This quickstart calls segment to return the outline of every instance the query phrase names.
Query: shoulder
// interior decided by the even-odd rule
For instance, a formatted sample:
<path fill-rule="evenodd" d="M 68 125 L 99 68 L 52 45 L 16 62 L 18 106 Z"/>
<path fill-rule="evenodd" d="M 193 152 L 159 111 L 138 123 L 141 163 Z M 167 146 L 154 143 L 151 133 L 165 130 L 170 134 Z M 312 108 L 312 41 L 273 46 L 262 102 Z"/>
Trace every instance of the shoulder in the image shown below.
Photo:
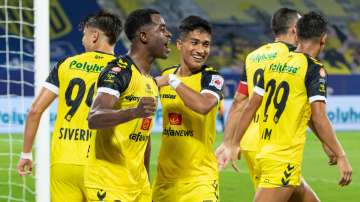
<path fill-rule="evenodd" d="M 202 73 L 205 74 L 216 74 L 220 75 L 220 74 L 214 67 L 207 65 L 203 65 L 202 69 Z"/>
<path fill-rule="evenodd" d="M 166 75 L 172 73 L 174 73 L 177 69 L 178 68 L 180 67 L 180 64 L 176 64 L 178 65 L 174 65 L 166 68 L 161 71 L 160 75 Z"/>

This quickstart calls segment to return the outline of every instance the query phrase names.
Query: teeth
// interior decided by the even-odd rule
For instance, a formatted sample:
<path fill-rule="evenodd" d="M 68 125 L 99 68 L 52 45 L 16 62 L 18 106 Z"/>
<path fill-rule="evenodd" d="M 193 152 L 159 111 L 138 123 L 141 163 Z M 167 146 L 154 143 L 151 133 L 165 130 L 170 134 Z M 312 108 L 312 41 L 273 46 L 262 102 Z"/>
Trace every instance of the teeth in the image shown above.
<path fill-rule="evenodd" d="M 202 57 L 198 56 L 193 56 L 193 58 L 198 59 L 202 59 Z"/>

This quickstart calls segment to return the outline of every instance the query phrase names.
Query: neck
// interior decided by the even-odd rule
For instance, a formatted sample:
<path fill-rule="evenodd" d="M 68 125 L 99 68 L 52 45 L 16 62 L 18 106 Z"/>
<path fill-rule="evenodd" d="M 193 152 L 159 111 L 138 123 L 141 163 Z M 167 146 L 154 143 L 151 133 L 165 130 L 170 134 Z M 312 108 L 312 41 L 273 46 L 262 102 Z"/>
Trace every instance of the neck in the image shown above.
<path fill-rule="evenodd" d="M 114 51 L 115 45 L 110 45 L 106 43 L 107 44 L 103 43 L 102 44 L 94 47 L 93 50 L 90 51 L 97 51 L 109 54 L 115 55 Z"/>
<path fill-rule="evenodd" d="M 151 64 L 154 62 L 155 58 L 151 55 L 147 49 L 138 45 L 132 44 L 129 50 L 128 54 L 135 64 L 139 69 L 141 73 L 148 74 L 150 73 L 151 68 Z"/>
<path fill-rule="evenodd" d="M 299 41 L 296 51 L 299 52 L 305 53 L 309 55 L 314 58 L 316 58 L 320 52 L 320 48 L 319 45 L 313 43 L 312 41 L 308 40 L 306 41 Z"/>
<path fill-rule="evenodd" d="M 193 74 L 190 69 L 185 63 L 182 59 L 181 62 L 181 63 L 179 68 L 177 72 L 178 75 L 183 77 L 187 76 L 191 76 Z"/>
<path fill-rule="evenodd" d="M 283 42 L 289 44 L 294 45 L 294 42 L 293 37 L 288 34 L 282 34 L 284 35 L 279 35 L 275 37 L 275 41 L 278 42 Z"/>

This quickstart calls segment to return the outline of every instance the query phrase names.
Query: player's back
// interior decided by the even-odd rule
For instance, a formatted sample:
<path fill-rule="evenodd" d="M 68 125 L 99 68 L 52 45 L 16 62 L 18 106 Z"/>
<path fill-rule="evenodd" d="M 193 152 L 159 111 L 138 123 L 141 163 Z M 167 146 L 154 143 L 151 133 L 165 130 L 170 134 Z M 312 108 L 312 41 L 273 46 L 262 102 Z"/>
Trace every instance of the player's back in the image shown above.
<path fill-rule="evenodd" d="M 192 182 L 202 180 L 213 180 L 218 179 L 216 159 L 213 150 L 213 144 L 215 140 L 216 128 L 216 114 L 218 109 L 218 105 L 214 107 L 210 112 L 204 115 L 196 112 L 187 107 L 177 93 L 169 86 L 165 86 L 160 89 L 160 99 L 162 104 L 163 120 L 163 128 L 162 141 L 158 161 L 158 165 L 157 182 Z M 206 83 L 210 83 L 211 87 L 221 88 L 223 81 L 221 76 L 211 67 L 203 66 L 202 70 L 195 74 L 185 77 L 178 77 L 185 85 L 197 92 L 202 92 L 205 87 L 206 90 Z M 162 75 L 176 73 L 179 67 L 175 67 L 165 70 Z M 223 95 L 217 95 L 220 100 Z"/>
<path fill-rule="evenodd" d="M 264 73 L 264 82 L 260 85 L 264 90 L 263 102 L 258 112 L 260 113 L 260 133 L 261 133 L 259 153 L 256 158 L 268 158 L 280 161 L 289 162 L 301 163 L 306 134 L 306 130 L 311 114 L 310 102 L 317 100 L 326 100 L 326 73 L 321 63 L 303 53 L 291 52 L 287 57 L 279 58 L 265 68 Z"/>
<path fill-rule="evenodd" d="M 244 75 L 246 78 L 242 77 L 241 82 L 246 82 L 248 89 L 248 94 L 252 95 L 255 85 L 263 75 L 264 68 L 275 60 L 282 57 L 286 57 L 289 53 L 289 52 L 294 50 L 296 48 L 294 46 L 281 42 L 272 42 L 274 43 L 269 43 L 262 46 L 248 54 L 246 58 Z M 260 135 L 259 134 L 259 113 L 257 112 L 254 118 L 250 124 L 241 142 L 241 149 L 249 151 L 256 151 Z"/>
<path fill-rule="evenodd" d="M 89 111 L 96 89 L 96 82 L 99 74 L 111 60 L 115 59 L 114 55 L 98 52 L 88 52 L 73 56 L 59 62 L 51 72 L 46 84 L 50 88 L 58 92 L 58 105 L 57 116 L 53 134 L 52 143 L 51 164 L 60 163 L 84 165 L 86 161 L 90 144 L 90 140 L 95 135 L 95 131 L 89 129 L 87 119 Z"/>

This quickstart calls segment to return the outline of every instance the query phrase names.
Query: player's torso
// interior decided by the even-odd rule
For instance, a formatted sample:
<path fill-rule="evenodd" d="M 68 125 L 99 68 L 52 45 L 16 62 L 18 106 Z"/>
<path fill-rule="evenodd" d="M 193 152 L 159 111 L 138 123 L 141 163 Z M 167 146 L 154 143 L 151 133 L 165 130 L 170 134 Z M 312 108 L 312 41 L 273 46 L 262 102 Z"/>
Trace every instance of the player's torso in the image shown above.
<path fill-rule="evenodd" d="M 208 180 L 217 179 L 216 160 L 212 151 L 216 130 L 215 121 L 218 107 L 214 107 L 207 115 L 203 115 L 196 112 L 185 106 L 178 94 L 169 85 L 160 89 L 160 98 L 162 106 L 163 122 L 163 127 L 162 142 L 158 162 L 158 181 L 165 179 L 168 181 L 187 180 L 192 181 L 196 179 Z M 201 92 L 201 82 L 203 71 L 188 77 L 178 77 L 185 85 L 197 92 Z M 163 74 L 175 73 L 176 67 L 165 72 Z"/>
<path fill-rule="evenodd" d="M 144 165 L 144 156 L 146 147 L 149 140 L 154 117 L 152 116 L 147 118 L 137 118 L 127 122 L 120 124 L 113 128 L 98 130 L 95 142 L 95 152 L 92 153 L 96 156 L 91 156 L 91 172 L 102 173 L 100 179 L 94 179 L 88 178 L 89 182 L 92 183 L 96 182 L 101 184 L 105 188 L 109 183 L 113 187 L 118 187 L 122 189 L 127 188 L 131 189 L 136 188 L 147 182 L 147 174 Z M 151 76 L 143 75 L 139 71 L 134 65 L 131 65 L 131 69 L 132 73 L 130 82 L 127 88 L 120 96 L 118 101 L 115 105 L 114 109 L 125 109 L 137 107 L 141 97 L 153 97 L 156 101 L 158 97 L 158 88 L 154 80 Z"/>
<path fill-rule="evenodd" d="M 292 49 L 293 47 L 281 42 L 276 42 L 272 43 L 266 44 L 255 50 L 248 55 L 246 59 L 246 65 L 245 63 L 246 73 L 247 78 L 248 92 L 249 96 L 251 96 L 254 88 L 256 84 L 263 75 L 264 68 L 269 64 L 270 64 L 275 60 L 279 58 L 286 57 L 289 53 L 289 49 Z M 260 136 L 259 133 L 259 113 L 257 112 L 242 139 L 241 143 L 241 147 L 243 150 L 254 151 L 258 150 L 258 144 Z"/>
<path fill-rule="evenodd" d="M 116 58 L 112 55 L 98 52 L 89 52 L 67 58 L 60 66 L 58 72 L 59 82 L 58 105 L 57 116 L 52 141 L 52 163 L 60 163 L 83 164 L 86 162 L 90 140 L 95 134 L 95 130 L 89 130 L 87 120 L 88 114 L 96 89 L 96 83 L 99 73 L 106 67 L 107 63 Z"/>
<path fill-rule="evenodd" d="M 264 69 L 264 88 L 265 92 L 262 104 L 259 110 L 260 118 L 260 155 L 257 157 L 266 157 L 283 161 L 291 161 L 300 163 L 302 159 L 303 145 L 304 145 L 307 125 L 311 115 L 311 111 L 308 99 L 305 83 L 306 74 L 308 70 L 308 64 L 307 59 L 302 53 L 291 52 L 288 56 L 274 61 Z"/>

